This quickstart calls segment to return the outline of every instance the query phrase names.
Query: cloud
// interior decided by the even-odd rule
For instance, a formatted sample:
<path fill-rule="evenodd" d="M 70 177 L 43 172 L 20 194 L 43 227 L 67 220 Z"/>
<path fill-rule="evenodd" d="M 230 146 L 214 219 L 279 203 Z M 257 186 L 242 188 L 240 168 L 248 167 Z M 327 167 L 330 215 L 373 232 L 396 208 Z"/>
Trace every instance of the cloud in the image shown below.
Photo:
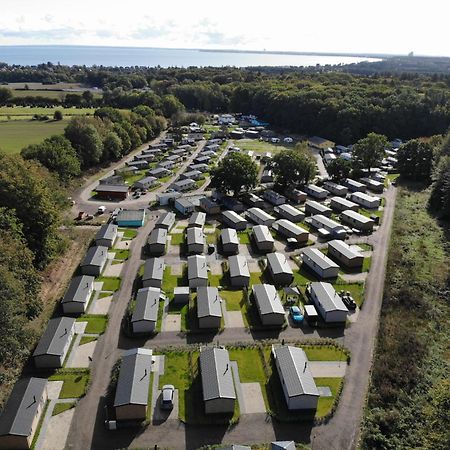
<path fill-rule="evenodd" d="M 83 30 L 76 29 L 71 27 L 59 27 L 61 28 L 45 29 L 31 29 L 25 30 L 21 29 L 15 30 L 0 30 L 0 37 L 9 38 L 16 38 L 25 40 L 30 39 L 40 41 L 65 40 L 73 38 L 80 35 Z"/>

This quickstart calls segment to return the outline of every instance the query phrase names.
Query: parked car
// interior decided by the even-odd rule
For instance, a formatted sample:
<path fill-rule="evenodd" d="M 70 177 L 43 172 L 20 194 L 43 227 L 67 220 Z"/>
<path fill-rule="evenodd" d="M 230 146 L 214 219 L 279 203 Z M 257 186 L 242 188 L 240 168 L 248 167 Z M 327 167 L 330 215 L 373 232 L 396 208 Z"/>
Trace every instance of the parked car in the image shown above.
<path fill-rule="evenodd" d="M 173 409 L 173 402 L 175 389 L 173 385 L 164 385 L 162 389 L 162 393 L 161 408 L 164 409 L 168 410 Z"/>
<path fill-rule="evenodd" d="M 297 306 L 291 306 L 289 309 L 289 314 L 294 325 L 299 325 L 303 322 L 304 318 L 299 307 Z"/>
<path fill-rule="evenodd" d="M 104 206 L 99 206 L 98 209 L 98 214 L 100 215 L 104 213 L 105 213 L 106 209 L 106 207 Z"/>
<path fill-rule="evenodd" d="M 355 310 L 357 306 L 354 300 L 349 291 L 340 291 L 339 294 L 345 306 L 350 310 Z"/>

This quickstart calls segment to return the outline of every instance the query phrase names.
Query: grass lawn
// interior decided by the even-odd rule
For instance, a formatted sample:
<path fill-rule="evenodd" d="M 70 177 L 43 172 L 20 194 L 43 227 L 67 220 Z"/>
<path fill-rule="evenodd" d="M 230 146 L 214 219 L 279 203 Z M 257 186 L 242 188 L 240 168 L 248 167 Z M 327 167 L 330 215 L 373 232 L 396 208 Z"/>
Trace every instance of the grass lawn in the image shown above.
<path fill-rule="evenodd" d="M 385 180 L 385 187 L 389 186 L 388 185 L 388 182 L 392 182 L 391 183 L 397 179 L 400 175 L 399 173 L 390 173 L 392 174 L 388 174 Z"/>
<path fill-rule="evenodd" d="M 97 340 L 97 337 L 91 336 L 82 336 L 79 343 L 80 346 Z"/>
<path fill-rule="evenodd" d="M 320 418 L 325 416 L 329 414 L 337 398 L 343 378 L 314 378 L 315 382 L 317 386 L 327 386 L 331 389 L 332 397 L 319 397 L 318 405 L 315 417 Z"/>
<path fill-rule="evenodd" d="M 263 274 L 260 272 L 251 272 L 250 275 L 250 286 L 252 286 L 254 284 L 261 284 L 265 283 Z"/>
<path fill-rule="evenodd" d="M 316 276 L 302 266 L 304 265 L 302 263 L 298 271 L 294 270 L 294 284 L 302 285 L 303 286 L 310 282 L 319 281 L 320 281 Z"/>
<path fill-rule="evenodd" d="M 105 277 L 101 276 L 95 279 L 95 281 L 99 282 L 103 282 L 102 291 L 110 291 L 114 292 L 118 290 L 120 287 L 121 281 L 120 277 Z"/>
<path fill-rule="evenodd" d="M 158 310 L 157 322 L 156 327 L 156 331 L 159 332 L 161 331 L 163 314 L 164 310 L 164 306 L 165 302 L 163 301 L 159 301 Z"/>
<path fill-rule="evenodd" d="M 126 249 L 120 249 L 118 250 L 114 250 L 115 255 L 114 258 L 114 259 L 119 260 L 126 260 L 128 259 L 130 254 L 130 250 Z"/>
<path fill-rule="evenodd" d="M 314 361 L 333 361 L 346 360 L 346 353 L 344 353 L 342 349 L 333 346 L 321 345 L 302 345 L 301 347 L 305 352 L 309 360 Z"/>
<path fill-rule="evenodd" d="M 221 298 L 225 300 L 226 304 L 226 309 L 229 311 L 241 311 L 241 306 L 244 300 L 243 295 L 244 295 L 242 290 L 233 291 L 229 290 L 221 290 L 219 294 Z"/>
<path fill-rule="evenodd" d="M 368 272 L 370 270 L 372 259 L 371 257 L 365 257 L 364 260 L 362 268 L 362 272 Z"/>
<path fill-rule="evenodd" d="M 66 108 L 62 106 L 56 106 L 48 108 L 39 107 L 13 106 L 15 107 L 0 106 L 0 116 L 32 116 L 36 114 L 41 115 L 46 115 L 52 118 L 54 113 L 57 109 L 62 112 L 64 116 L 68 116 L 94 114 L 96 108 L 76 108 L 72 107 Z"/>
<path fill-rule="evenodd" d="M 69 402 L 65 403 L 56 403 L 52 412 L 52 416 L 55 416 L 61 413 L 71 409 L 75 407 L 76 403 L 77 402 Z"/>
<path fill-rule="evenodd" d="M 359 307 L 361 307 L 364 299 L 364 283 L 348 283 L 338 284 L 336 283 L 332 285 L 334 287 L 336 291 L 344 290 L 345 291 L 349 291 L 354 300 Z"/>
<path fill-rule="evenodd" d="M 174 234 L 170 234 L 171 239 L 170 241 L 171 245 L 180 245 L 184 244 L 185 240 L 184 234 L 182 233 L 172 233 Z"/>
<path fill-rule="evenodd" d="M 85 395 L 88 386 L 89 380 L 89 369 L 64 369 L 58 371 L 53 375 L 49 377 L 49 381 L 64 381 L 64 383 L 59 396 L 60 399 L 71 398 L 79 398 Z"/>
<path fill-rule="evenodd" d="M 214 275 L 209 272 L 208 275 L 209 285 L 214 287 L 223 286 L 225 285 L 225 275 L 223 274 L 218 275 Z"/>
<path fill-rule="evenodd" d="M 187 284 L 186 274 L 183 266 L 183 275 L 171 275 L 171 267 L 166 266 L 164 270 L 162 289 L 166 294 L 173 293 L 174 287 L 184 286 L 188 285 Z"/>
<path fill-rule="evenodd" d="M 123 239 L 125 239 L 129 240 L 135 238 L 137 235 L 137 231 L 133 229 L 123 228 L 119 228 L 119 232 L 122 232 L 123 234 Z"/>
<path fill-rule="evenodd" d="M 18 153 L 25 147 L 32 144 L 37 144 L 41 142 L 45 139 L 53 135 L 59 135 L 63 134 L 64 130 L 68 123 L 67 120 L 57 121 L 44 121 L 46 122 L 30 120 L 15 120 L 11 121 L 0 121 L 0 148 L 7 153 Z"/>
<path fill-rule="evenodd" d="M 98 299 L 109 297 L 112 295 L 111 293 L 107 292 L 100 292 L 98 296 Z"/>
<path fill-rule="evenodd" d="M 250 232 L 248 231 L 239 231 L 238 234 L 240 244 L 250 244 Z"/>
<path fill-rule="evenodd" d="M 354 245 L 357 245 L 361 250 L 362 251 L 371 251 L 373 250 L 373 246 L 371 244 L 363 243 L 359 243 Z"/>
<path fill-rule="evenodd" d="M 108 315 L 99 315 L 87 314 L 83 315 L 76 319 L 78 323 L 79 322 L 87 322 L 87 324 L 84 332 L 87 334 L 103 334 L 106 329 L 108 321 Z"/>
<path fill-rule="evenodd" d="M 209 244 L 217 244 L 220 234 L 220 230 L 217 230 L 213 233 L 205 233 L 206 239 L 206 243 Z"/>
<path fill-rule="evenodd" d="M 283 150 L 291 149 L 294 147 L 285 146 L 281 144 L 275 144 L 268 142 L 250 139 L 242 139 L 235 143 L 235 144 L 244 151 L 249 150 L 253 151 L 256 153 L 262 153 L 271 152 L 273 155 Z"/>

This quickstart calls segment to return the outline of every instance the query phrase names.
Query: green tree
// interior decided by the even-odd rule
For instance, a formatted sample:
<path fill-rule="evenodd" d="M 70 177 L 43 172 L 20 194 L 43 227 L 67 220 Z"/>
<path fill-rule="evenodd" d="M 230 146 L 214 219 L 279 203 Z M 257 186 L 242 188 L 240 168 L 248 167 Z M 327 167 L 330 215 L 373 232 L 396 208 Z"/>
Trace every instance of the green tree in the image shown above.
<path fill-rule="evenodd" d="M 275 155 L 273 159 L 273 169 L 276 183 L 282 187 L 292 186 L 295 187 L 299 185 L 308 183 L 314 175 L 315 171 L 315 160 L 308 150 L 305 144 L 298 144 L 294 149 L 284 150 Z"/>
<path fill-rule="evenodd" d="M 225 192 L 232 191 L 235 197 L 244 189 L 247 190 L 254 188 L 257 184 L 258 170 L 258 166 L 248 155 L 239 153 L 231 153 L 221 160 L 216 169 L 213 170 L 212 177 L 212 184 L 219 190 Z"/>
<path fill-rule="evenodd" d="M 162 98 L 162 111 L 164 115 L 164 116 L 169 118 L 173 116 L 175 114 L 184 110 L 184 105 L 173 95 L 167 95 Z"/>
<path fill-rule="evenodd" d="M 9 88 L 1 87 L 0 88 L 0 103 L 1 105 L 6 103 L 6 102 L 12 98 L 12 92 Z"/>
<path fill-rule="evenodd" d="M 413 139 L 402 145 L 400 147 L 397 153 L 398 164 L 397 167 L 401 175 L 414 180 L 427 181 L 431 180 L 431 174 L 433 163 L 433 159 L 434 151 L 432 146 L 429 142 L 424 142 L 418 139 Z"/>
<path fill-rule="evenodd" d="M 60 110 L 56 110 L 54 113 L 53 118 L 54 120 L 59 121 L 63 120 L 63 114 Z"/>
<path fill-rule="evenodd" d="M 46 139 L 40 144 L 31 145 L 25 148 L 21 152 L 21 156 L 25 159 L 33 159 L 38 161 L 48 169 L 57 173 L 61 180 L 66 181 L 79 175 L 81 171 L 80 162 L 76 152 L 71 145 L 71 144 L 64 136 L 53 136 Z"/>
<path fill-rule="evenodd" d="M 348 178 L 350 174 L 352 169 L 352 165 L 351 161 L 346 160 L 342 158 L 337 158 L 330 162 L 327 167 L 327 171 L 331 179 L 336 181 L 340 181 Z"/>
<path fill-rule="evenodd" d="M 119 136 L 115 132 L 111 131 L 104 137 L 103 142 L 103 161 L 117 160 L 122 156 L 123 148 L 122 142 Z"/>
<path fill-rule="evenodd" d="M 386 136 L 371 132 L 365 138 L 361 139 L 354 144 L 352 151 L 353 159 L 362 166 L 361 167 L 369 170 L 379 165 L 384 157 L 384 152 L 389 143 Z"/>

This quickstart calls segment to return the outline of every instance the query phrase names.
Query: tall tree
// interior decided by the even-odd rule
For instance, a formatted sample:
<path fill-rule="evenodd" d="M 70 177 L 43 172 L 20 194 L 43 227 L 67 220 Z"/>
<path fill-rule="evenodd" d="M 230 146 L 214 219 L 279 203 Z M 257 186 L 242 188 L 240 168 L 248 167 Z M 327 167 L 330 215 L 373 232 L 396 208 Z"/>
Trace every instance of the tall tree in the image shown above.
<path fill-rule="evenodd" d="M 361 164 L 361 167 L 369 170 L 379 165 L 383 158 L 385 149 L 388 147 L 389 143 L 386 136 L 371 132 L 364 138 L 359 140 L 353 147 L 352 153 L 354 161 Z"/>
<path fill-rule="evenodd" d="M 117 160 L 122 156 L 123 148 L 122 142 L 118 135 L 114 132 L 110 132 L 106 134 L 103 140 L 103 161 Z"/>
<path fill-rule="evenodd" d="M 224 158 L 213 171 L 212 176 L 212 185 L 221 191 L 225 192 L 232 191 L 235 197 L 244 189 L 247 190 L 254 188 L 257 184 L 258 168 L 257 164 L 248 155 L 239 153 L 231 153 Z"/>
<path fill-rule="evenodd" d="M 342 158 L 337 158 L 330 162 L 327 167 L 327 171 L 331 179 L 335 181 L 340 181 L 348 178 L 350 174 L 352 169 L 352 165 L 351 161 L 346 160 Z"/>
<path fill-rule="evenodd" d="M 397 153 L 398 165 L 397 167 L 401 175 L 407 178 L 423 181 L 429 181 L 431 178 L 431 173 L 433 165 L 433 161 L 434 151 L 432 146 L 429 142 L 424 142 L 418 139 L 408 141 L 406 144 L 401 145 Z"/>

